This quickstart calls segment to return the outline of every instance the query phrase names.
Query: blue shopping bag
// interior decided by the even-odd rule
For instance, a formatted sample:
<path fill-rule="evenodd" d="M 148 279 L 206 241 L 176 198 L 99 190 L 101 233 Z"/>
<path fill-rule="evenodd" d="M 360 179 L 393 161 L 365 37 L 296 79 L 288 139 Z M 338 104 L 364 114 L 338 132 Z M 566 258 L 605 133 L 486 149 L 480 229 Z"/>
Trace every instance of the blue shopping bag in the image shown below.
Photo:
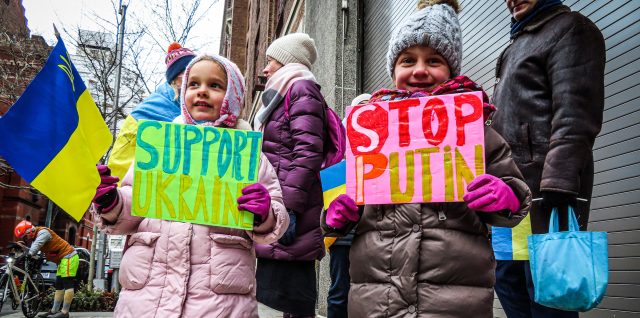
<path fill-rule="evenodd" d="M 558 211 L 554 207 L 552 211 L 548 234 L 536 234 L 528 236 L 531 273 L 534 287 L 534 298 L 535 302 L 548 307 L 569 311 L 587 311 L 597 306 L 601 301 L 605 293 L 608 282 L 608 245 L 606 232 L 598 232 L 580 231 L 579 226 L 572 207 L 568 207 L 569 223 L 569 231 L 559 233 Z"/>

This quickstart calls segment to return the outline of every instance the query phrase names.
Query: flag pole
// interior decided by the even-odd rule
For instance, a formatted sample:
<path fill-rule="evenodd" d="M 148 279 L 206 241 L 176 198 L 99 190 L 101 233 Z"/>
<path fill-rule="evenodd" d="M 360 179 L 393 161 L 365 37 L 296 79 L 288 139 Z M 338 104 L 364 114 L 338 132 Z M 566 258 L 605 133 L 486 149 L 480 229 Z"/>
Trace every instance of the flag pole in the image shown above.
<path fill-rule="evenodd" d="M 48 197 L 47 196 L 48 204 L 47 202 L 47 207 L 45 221 L 45 227 L 51 228 L 52 224 L 53 206 L 53 201 Z M 61 37 L 59 32 L 55 24 L 56 23 L 53 23 L 54 34 L 56 37 L 59 41 Z"/>
<path fill-rule="evenodd" d="M 123 52 L 123 45 L 125 25 L 127 5 L 123 5 L 122 2 L 119 13 L 121 14 L 122 18 L 121 22 L 119 26 L 118 39 L 116 50 L 118 65 L 116 72 L 115 94 L 114 107 L 114 114 L 112 118 L 112 131 L 115 137 L 117 126 L 117 111 L 119 108 L 120 88 Z"/>
<path fill-rule="evenodd" d="M 122 63 L 124 47 L 124 36 L 126 16 L 127 4 L 122 4 L 122 0 L 120 0 L 120 8 L 119 13 L 121 16 L 121 22 L 119 26 L 118 37 L 118 42 L 116 48 L 118 66 L 116 70 L 115 97 L 114 102 L 114 106 L 111 127 L 114 137 L 116 136 L 118 113 L 120 107 L 119 103 L 120 97 L 121 75 L 122 69 Z M 119 292 L 120 288 L 118 280 L 119 269 L 114 267 L 113 272 L 111 290 L 115 292 Z M 102 245 L 106 247 L 107 243 Z M 104 254 L 104 248 L 103 250 L 103 256 Z"/>
<path fill-rule="evenodd" d="M 59 32 L 54 22 L 53 24 L 54 34 L 59 41 L 61 37 Z"/>
<path fill-rule="evenodd" d="M 116 134 L 120 94 L 123 49 L 124 35 L 127 5 L 123 5 L 121 0 L 119 13 L 122 17 L 118 30 L 118 37 L 116 47 L 116 52 L 117 66 L 116 71 L 115 94 L 113 106 L 113 114 L 111 118 L 111 130 L 114 137 L 114 143 Z M 93 225 L 93 238 L 91 248 L 89 278 L 90 285 L 88 286 L 92 291 L 93 275 L 102 278 L 104 270 L 104 258 L 97 259 L 99 264 L 95 264 L 95 256 L 97 252 L 97 248 L 102 248 L 101 255 L 105 255 L 105 250 L 106 244 L 102 244 L 101 246 L 96 246 L 98 240 L 102 237 L 103 241 L 106 241 L 105 234 L 99 232 L 96 224 Z M 104 156 L 102 161 L 106 163 L 109 156 L 110 156 L 114 144 Z M 119 285 L 117 281 L 116 282 L 112 289 L 119 292 Z M 98 273 L 94 268 L 98 267 Z M 117 273 L 113 276 L 116 277 Z"/>

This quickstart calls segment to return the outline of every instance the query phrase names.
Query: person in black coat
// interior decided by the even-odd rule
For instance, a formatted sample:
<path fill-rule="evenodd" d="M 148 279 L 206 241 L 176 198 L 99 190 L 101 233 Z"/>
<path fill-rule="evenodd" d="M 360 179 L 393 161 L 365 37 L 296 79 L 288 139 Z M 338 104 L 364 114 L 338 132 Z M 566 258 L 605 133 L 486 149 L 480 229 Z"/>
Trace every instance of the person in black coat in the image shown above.
<path fill-rule="evenodd" d="M 511 43 L 502 53 L 497 62 L 496 72 L 497 82 L 493 97 L 498 110 L 493 118 L 493 127 L 510 145 L 514 159 L 537 201 L 530 210 L 530 222 L 525 220 L 519 226 L 530 233 L 547 233 L 551 207 L 558 207 L 561 214 L 561 229 L 566 228 L 566 207 L 573 206 L 582 231 L 587 228 L 594 175 L 593 152 L 594 141 L 602 126 L 604 95 L 605 44 L 602 34 L 595 24 L 578 12 L 573 12 L 559 0 L 507 0 L 506 4 L 512 16 Z M 578 317 L 578 313 L 561 311 L 541 306 L 533 301 L 533 289 L 525 241 L 515 242 L 505 250 L 499 242 L 512 233 L 508 230 L 493 228 L 494 249 L 497 261 L 496 292 L 508 317 Z"/>

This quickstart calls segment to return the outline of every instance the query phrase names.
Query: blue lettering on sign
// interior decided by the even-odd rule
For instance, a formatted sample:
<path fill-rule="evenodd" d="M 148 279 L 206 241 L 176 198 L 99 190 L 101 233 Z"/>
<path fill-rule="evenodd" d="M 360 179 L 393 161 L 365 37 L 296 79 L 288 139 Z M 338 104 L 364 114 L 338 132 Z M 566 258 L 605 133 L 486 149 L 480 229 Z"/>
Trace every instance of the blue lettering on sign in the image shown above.
<path fill-rule="evenodd" d="M 150 157 L 149 161 L 145 162 L 141 161 L 136 162 L 138 168 L 147 170 L 155 168 L 157 166 L 159 158 L 159 153 L 157 149 L 152 145 L 145 141 L 142 137 L 144 131 L 148 128 L 152 128 L 161 129 L 162 125 L 158 122 L 152 121 L 144 121 L 140 123 L 136 138 L 137 140 L 137 146 L 149 153 Z"/>

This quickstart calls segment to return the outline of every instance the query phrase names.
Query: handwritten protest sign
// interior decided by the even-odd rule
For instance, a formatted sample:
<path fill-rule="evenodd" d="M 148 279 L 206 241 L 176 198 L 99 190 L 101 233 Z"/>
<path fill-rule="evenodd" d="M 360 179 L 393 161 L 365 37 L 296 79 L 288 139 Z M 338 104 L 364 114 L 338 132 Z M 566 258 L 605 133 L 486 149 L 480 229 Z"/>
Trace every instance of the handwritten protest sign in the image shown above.
<path fill-rule="evenodd" d="M 461 93 L 390 102 L 380 102 L 364 105 L 358 105 L 347 108 L 347 194 L 356 200 L 356 204 L 388 204 L 418 202 L 442 202 L 461 201 L 467 186 L 476 176 L 484 173 L 484 154 L 483 105 L 481 92 Z"/>
<path fill-rule="evenodd" d="M 132 215 L 137 216 L 243 229 L 251 229 L 253 225 L 253 213 L 237 210 L 237 198 L 242 195 L 241 189 L 250 184 L 257 182 L 262 138 L 262 134 L 259 132 L 141 120 L 138 127 L 133 189 Z"/>

